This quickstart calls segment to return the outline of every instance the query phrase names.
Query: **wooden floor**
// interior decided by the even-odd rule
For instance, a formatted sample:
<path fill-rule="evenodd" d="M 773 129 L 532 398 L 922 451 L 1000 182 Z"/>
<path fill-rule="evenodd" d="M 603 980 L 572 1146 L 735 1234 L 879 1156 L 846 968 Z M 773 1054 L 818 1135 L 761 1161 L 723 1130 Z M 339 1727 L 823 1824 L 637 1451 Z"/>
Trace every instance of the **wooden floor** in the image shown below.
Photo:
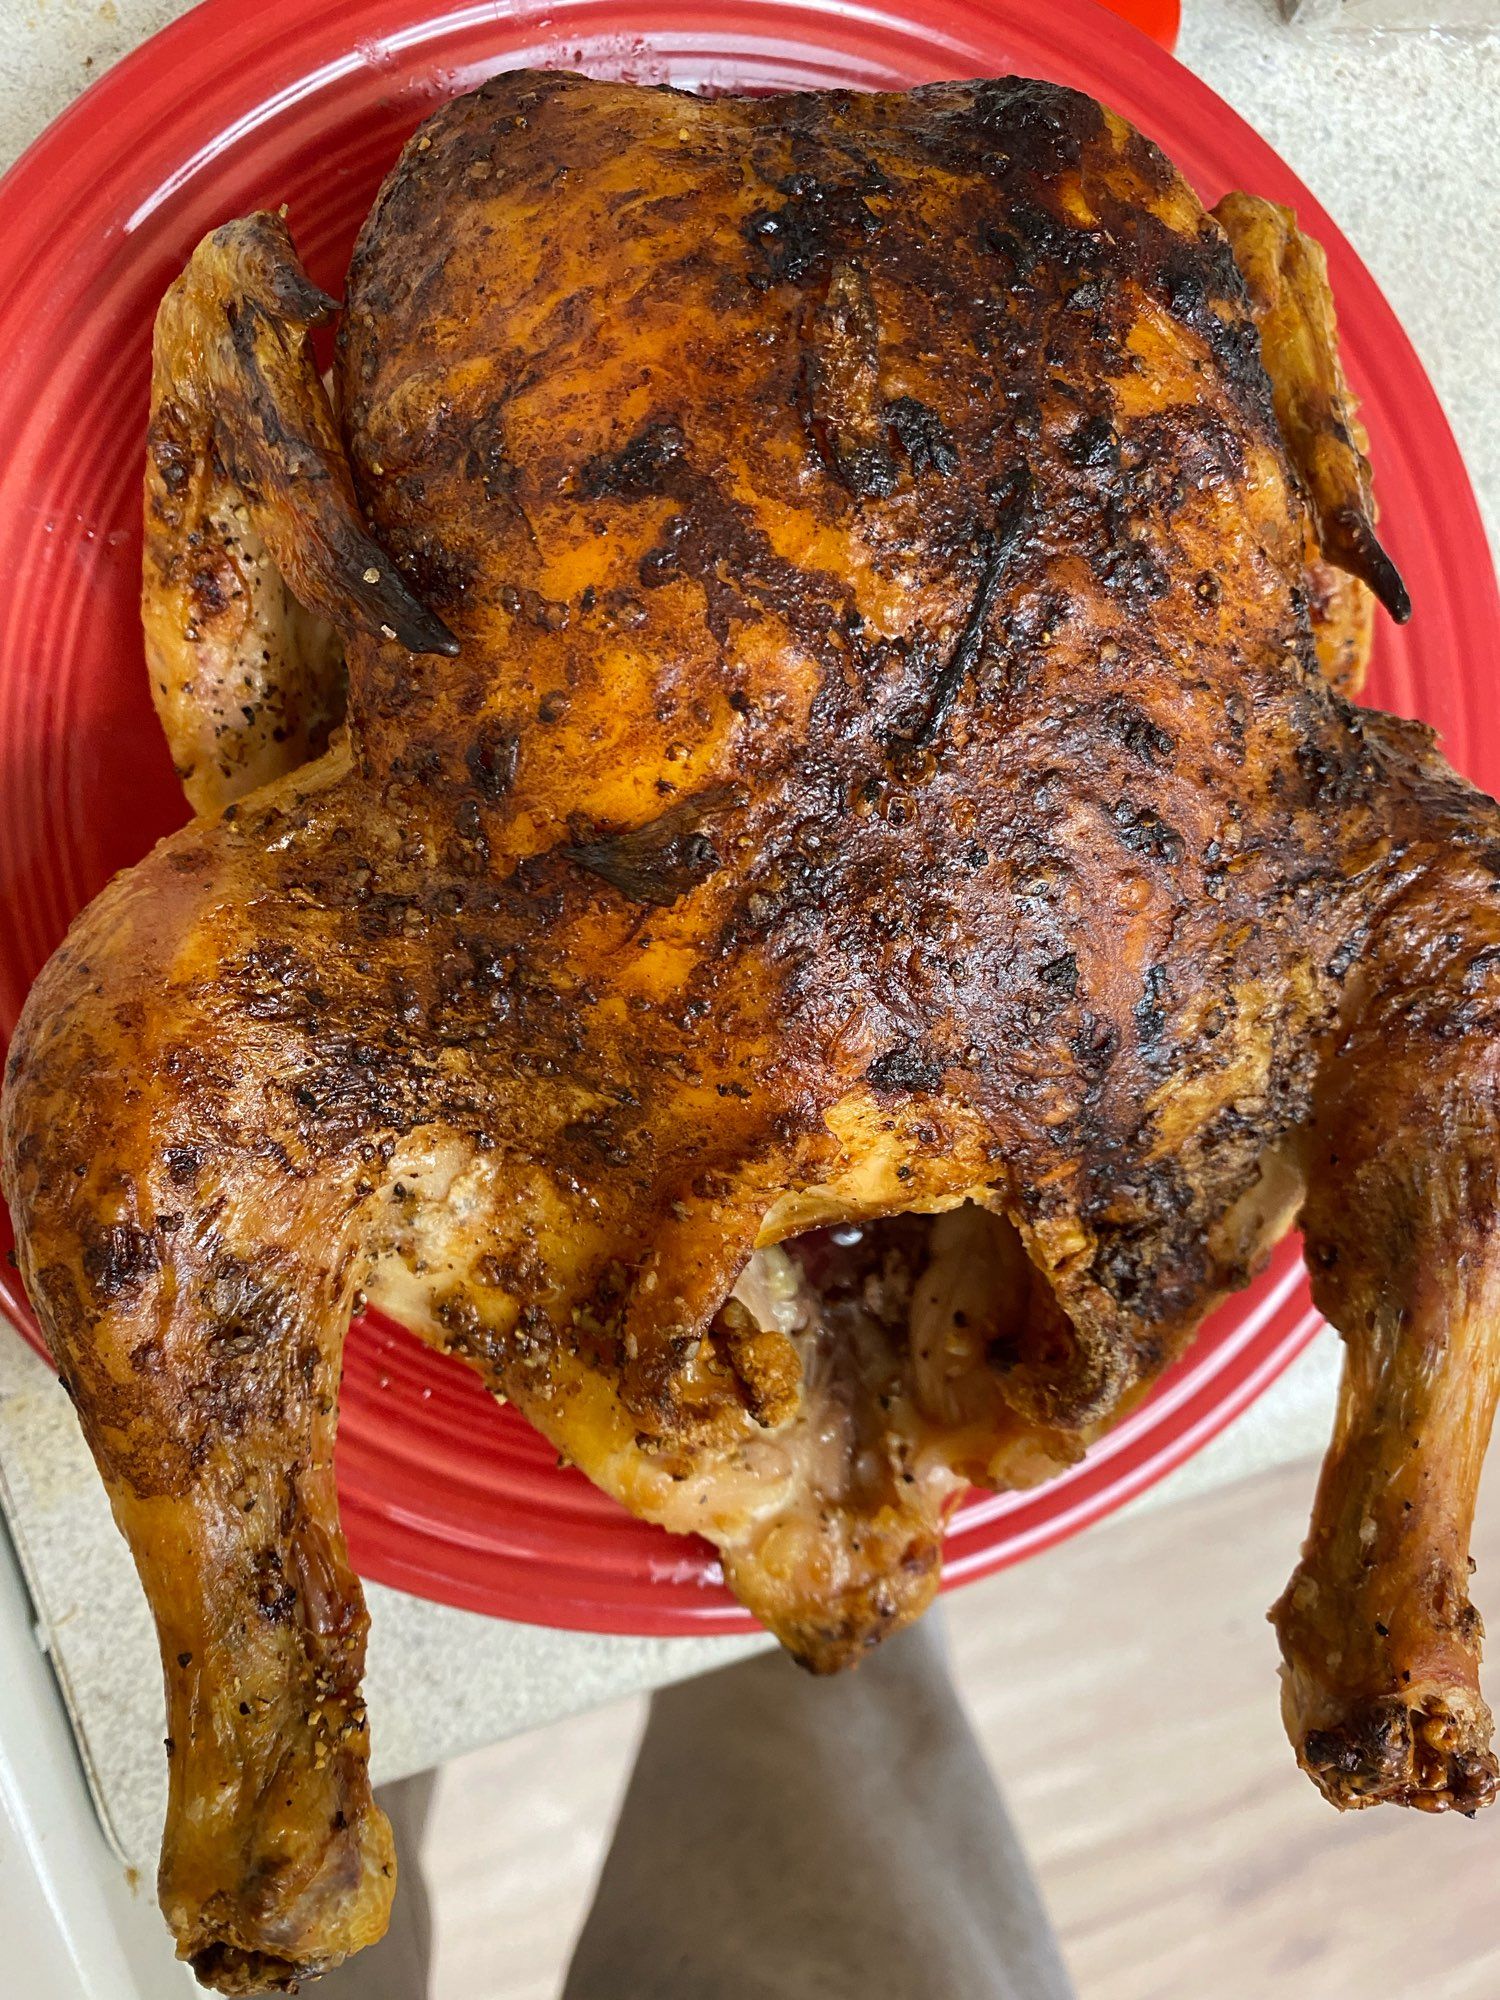
<path fill-rule="evenodd" d="M 1030 1848 L 1083 2000 L 1491 2000 L 1500 1994 L 1500 1808 L 1472 1823 L 1383 1810 L 1337 1816 L 1296 1771 L 1278 1720 L 1274 1641 L 1262 1614 L 1284 1581 L 1300 1538 L 1314 1473 L 1310 1466 L 1272 1474 L 1109 1527 L 951 1599 L 949 1617 L 963 1689 Z M 426 1854 L 438 1930 L 432 2000 L 553 2000 L 639 1728 L 640 1704 L 624 1704 L 463 1760 L 442 1776 Z M 1490 1507 L 1477 1544 L 1479 1601 L 1500 1633 L 1500 1507 Z"/>

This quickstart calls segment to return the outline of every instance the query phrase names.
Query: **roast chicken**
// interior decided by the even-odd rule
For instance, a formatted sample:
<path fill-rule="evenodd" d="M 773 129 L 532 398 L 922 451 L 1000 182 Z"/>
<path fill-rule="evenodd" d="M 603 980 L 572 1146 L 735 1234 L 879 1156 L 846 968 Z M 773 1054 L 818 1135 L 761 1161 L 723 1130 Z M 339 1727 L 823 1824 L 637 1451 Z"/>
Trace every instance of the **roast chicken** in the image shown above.
<path fill-rule="evenodd" d="M 167 1685 L 170 1797 L 159 1892 L 180 1953 L 221 1993 L 289 1988 L 381 1935 L 395 1880 L 390 1835 L 367 1785 L 363 1601 L 339 1531 L 332 1461 L 342 1338 L 364 1298 L 465 1363 L 636 1516 L 713 1542 L 736 1595 L 809 1668 L 841 1668 L 932 1600 L 947 1516 L 965 1487 L 1027 1487 L 1078 1461 L 1300 1218 L 1317 1303 L 1348 1343 L 1338 1422 L 1300 1564 L 1278 1608 L 1285 1718 L 1301 1764 L 1335 1805 L 1476 1809 L 1497 1789 L 1466 1552 L 1495 1391 L 1500 819 L 1418 726 L 1355 705 L 1375 608 L 1410 609 L 1376 533 L 1364 439 L 1341 372 L 1323 259 L 1285 210 L 1236 194 L 1210 215 L 1157 148 L 1092 99 L 1019 78 L 894 94 L 712 97 L 520 72 L 447 104 L 406 145 L 357 242 L 326 386 L 310 336 L 337 308 L 306 279 L 282 217 L 260 212 L 215 230 L 165 297 L 157 328 L 146 484 L 145 623 L 151 682 L 195 817 L 85 910 L 36 984 L 10 1054 L 3 1156 L 26 1282 L 156 1613 Z"/>

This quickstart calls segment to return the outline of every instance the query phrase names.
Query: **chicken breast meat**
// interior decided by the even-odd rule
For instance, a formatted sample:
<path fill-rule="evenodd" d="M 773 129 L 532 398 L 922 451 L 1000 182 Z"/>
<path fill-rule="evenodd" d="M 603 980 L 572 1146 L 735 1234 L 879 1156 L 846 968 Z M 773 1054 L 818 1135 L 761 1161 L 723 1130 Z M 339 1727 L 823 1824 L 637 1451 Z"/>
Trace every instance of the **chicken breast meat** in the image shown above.
<path fill-rule="evenodd" d="M 1210 216 L 1157 149 L 1090 99 L 1018 78 L 874 96 L 695 97 L 549 74 L 507 74 L 441 109 L 405 148 L 358 240 L 327 394 L 308 337 L 335 308 L 306 281 L 282 219 L 257 213 L 211 234 L 161 308 L 148 456 L 145 610 L 152 683 L 197 818 L 99 896 L 39 978 L 10 1055 L 3 1151 L 25 1278 L 155 1610 L 167 1680 L 171 1793 L 159 1889 L 180 1952 L 222 1993 L 288 1988 L 381 1934 L 394 1882 L 391 1842 L 366 1780 L 362 1601 L 339 1531 L 331 1458 L 342 1334 L 361 1292 L 470 1366 L 636 1515 L 713 1541 L 735 1593 L 809 1667 L 841 1667 L 930 1602 L 947 1514 L 965 1485 L 1027 1486 L 1070 1464 L 1143 1393 L 1299 1214 L 1318 1303 L 1349 1343 L 1340 1412 L 1301 1564 L 1279 1608 L 1286 1720 L 1301 1763 L 1335 1804 L 1476 1808 L 1496 1790 L 1466 1545 L 1495 1393 L 1500 820 L 1416 725 L 1354 706 L 1376 598 L 1401 619 L 1406 595 L 1380 544 L 1320 255 L 1283 211 L 1238 195 Z"/>

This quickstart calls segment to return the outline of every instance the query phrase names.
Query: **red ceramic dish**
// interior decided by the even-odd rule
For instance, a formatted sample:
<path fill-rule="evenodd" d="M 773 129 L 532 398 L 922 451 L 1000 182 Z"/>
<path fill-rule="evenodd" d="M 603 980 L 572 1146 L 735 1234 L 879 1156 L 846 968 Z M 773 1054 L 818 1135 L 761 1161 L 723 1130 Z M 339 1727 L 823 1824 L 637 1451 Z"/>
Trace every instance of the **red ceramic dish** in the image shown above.
<path fill-rule="evenodd" d="M 250 207 L 285 204 L 314 278 L 337 291 L 355 230 L 402 141 L 432 103 L 502 67 L 545 62 L 644 80 L 725 87 L 903 86 L 942 77 L 1017 71 L 1057 78 L 1107 100 L 1159 140 L 1209 201 L 1234 185 L 1290 203 L 1327 248 L 1352 376 L 1371 435 L 1386 537 L 1417 605 L 1408 629 L 1381 624 L 1371 698 L 1437 724 L 1457 765 L 1492 790 L 1500 781 L 1500 723 L 1488 693 L 1500 680 L 1500 610 L 1486 541 L 1455 444 L 1418 362 L 1371 279 L 1310 195 L 1242 122 L 1147 38 L 1083 0 L 840 0 L 797 5 L 768 0 L 530 0 L 433 8 L 433 0 L 209 0 L 104 78 L 0 184 L 0 576 L 0 1034 L 11 1031 L 29 983 L 77 908 L 184 814 L 148 697 L 136 614 L 139 487 L 152 313 L 166 283 L 207 228 Z M 464 1373 L 372 1316 L 352 1331 L 345 1375 L 339 1470 L 349 1542 L 363 1574 L 452 1604 L 552 1625 L 656 1634 L 732 1630 L 748 1621 L 727 1596 L 709 1550 L 630 1521 L 574 1473 L 557 1471 L 543 1442 Z M 1294 1246 L 1284 1246 L 1261 1281 L 1215 1317 L 1154 1396 L 1072 1473 L 1034 1494 L 972 1497 L 951 1528 L 946 1580 L 961 1583 L 1045 1546 L 1119 1505 L 1196 1449 L 1255 1398 L 1315 1330 Z M 1159 0 L 1121 0 L 1169 37 L 1176 8 Z M 3 1273 L 0 1300 L 35 1338 L 14 1274 Z"/>

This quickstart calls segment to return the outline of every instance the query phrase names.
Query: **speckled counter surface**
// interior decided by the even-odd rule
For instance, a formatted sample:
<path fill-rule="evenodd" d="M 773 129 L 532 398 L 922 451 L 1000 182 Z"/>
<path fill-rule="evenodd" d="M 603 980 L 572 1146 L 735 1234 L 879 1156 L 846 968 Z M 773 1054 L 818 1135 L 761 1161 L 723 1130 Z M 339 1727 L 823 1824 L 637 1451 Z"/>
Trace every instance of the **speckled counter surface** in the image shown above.
<path fill-rule="evenodd" d="M 1494 281 L 1500 258 L 1500 0 L 1492 27 L 1461 35 L 1284 29 L 1262 0 L 1186 0 L 1180 56 L 1253 122 L 1315 191 L 1361 252 L 1413 337 L 1444 401 L 1480 492 L 1493 539 L 1500 536 L 1500 397 L 1495 388 Z M 66 1399 L 41 1363 L 0 1327 L 0 1491 L 102 1816 L 119 1851 L 143 1864 L 154 1856 L 164 1799 L 160 1682 L 149 1618 Z M 377 1587 L 372 1589 L 369 1691 L 377 1777 L 392 1777 L 629 1691 L 700 1671 L 743 1650 L 741 1641 L 646 1641 L 556 1633 L 474 1617 Z M 172 0 L 0 0 L 0 160 L 8 160 L 105 67 L 180 11 Z M 1259 1403 L 1194 1460 L 1134 1505 L 1151 1507 L 1320 1449 L 1329 1424 L 1338 1353 L 1325 1334 Z"/>

